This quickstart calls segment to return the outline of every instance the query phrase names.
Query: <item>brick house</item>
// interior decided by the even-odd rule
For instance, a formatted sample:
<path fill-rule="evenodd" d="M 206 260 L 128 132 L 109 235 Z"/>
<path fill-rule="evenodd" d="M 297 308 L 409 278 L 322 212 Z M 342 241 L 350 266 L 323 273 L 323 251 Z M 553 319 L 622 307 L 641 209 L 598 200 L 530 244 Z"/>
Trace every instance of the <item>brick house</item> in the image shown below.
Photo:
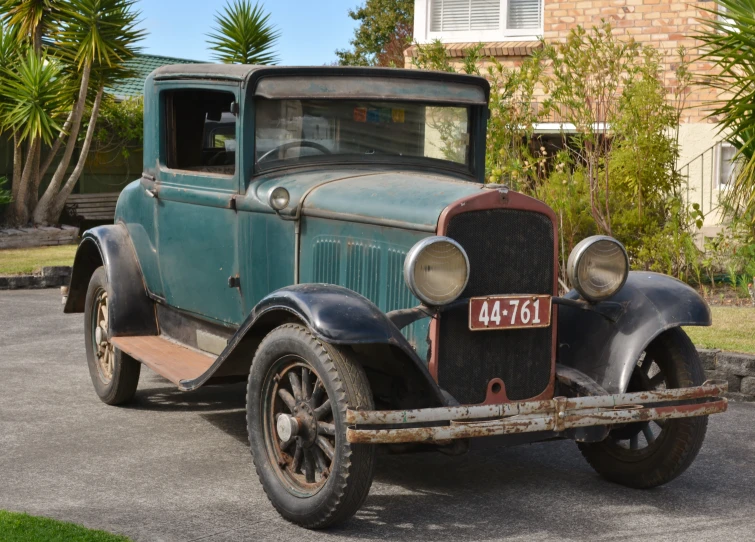
<path fill-rule="evenodd" d="M 418 43 L 428 43 L 437 39 L 443 42 L 452 57 L 462 59 L 465 51 L 483 42 L 483 57 L 494 57 L 507 67 L 515 67 L 539 45 L 540 37 L 548 41 L 564 40 L 569 31 L 578 25 L 589 28 L 600 24 L 603 19 L 610 22 L 616 35 L 634 39 L 668 53 L 664 78 L 669 89 L 676 83 L 672 63 L 676 61 L 675 50 L 684 45 L 693 59 L 697 56 L 699 43 L 691 37 L 702 27 L 698 19 L 712 16 L 705 9 L 715 10 L 715 3 L 711 1 L 689 3 L 678 0 L 415 0 L 414 37 Z M 721 143 L 716 124 L 706 117 L 706 103 L 716 96 L 711 89 L 694 85 L 689 95 L 680 130 L 680 170 L 689 177 L 689 201 L 701 203 L 706 214 L 713 209 L 706 220 L 706 226 L 715 226 L 719 220 L 716 211 L 719 190 L 725 189 L 732 167 L 730 160 L 734 153 L 730 145 Z M 695 61 L 690 68 L 694 74 L 704 74 L 713 68 L 710 62 Z M 405 66 L 410 67 L 417 48 L 411 47 L 405 53 Z M 555 130 L 552 122 L 535 128 L 542 133 Z M 568 125 L 554 124 L 557 130 L 569 130 Z M 704 234 L 714 233 L 712 228 Z"/>

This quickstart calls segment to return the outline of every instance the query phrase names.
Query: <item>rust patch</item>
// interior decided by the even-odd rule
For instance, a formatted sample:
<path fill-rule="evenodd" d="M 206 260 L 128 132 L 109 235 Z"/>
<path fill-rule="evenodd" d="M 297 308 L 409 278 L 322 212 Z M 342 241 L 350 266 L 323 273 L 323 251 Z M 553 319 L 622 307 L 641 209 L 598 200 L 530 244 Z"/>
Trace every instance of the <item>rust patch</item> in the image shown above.
<path fill-rule="evenodd" d="M 728 406 L 727 400 L 719 397 L 729 388 L 725 382 L 707 382 L 701 387 L 568 399 L 564 397 L 557 397 L 551 400 L 400 411 L 347 411 L 347 441 L 354 443 L 385 443 L 436 442 L 454 439 L 543 431 L 560 432 L 572 428 L 640 422 L 658 419 L 668 419 L 710 415 L 726 411 Z M 434 422 L 448 424 L 429 427 L 405 427 L 394 429 L 366 428 L 360 426 L 416 424 Z M 696 401 L 688 404 L 664 406 L 657 403 L 676 402 L 681 400 Z M 646 408 L 642 402 L 655 404 Z"/>

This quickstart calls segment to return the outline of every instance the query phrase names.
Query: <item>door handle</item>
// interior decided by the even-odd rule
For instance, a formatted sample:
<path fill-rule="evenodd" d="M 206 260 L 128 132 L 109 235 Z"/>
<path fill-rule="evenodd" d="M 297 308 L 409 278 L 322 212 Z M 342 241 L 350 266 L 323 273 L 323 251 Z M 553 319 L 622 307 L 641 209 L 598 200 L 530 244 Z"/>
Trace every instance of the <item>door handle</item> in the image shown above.
<path fill-rule="evenodd" d="M 145 190 L 146 195 L 151 198 L 158 198 L 158 191 L 156 185 L 155 179 L 153 176 L 143 173 L 140 182 L 142 186 Z"/>

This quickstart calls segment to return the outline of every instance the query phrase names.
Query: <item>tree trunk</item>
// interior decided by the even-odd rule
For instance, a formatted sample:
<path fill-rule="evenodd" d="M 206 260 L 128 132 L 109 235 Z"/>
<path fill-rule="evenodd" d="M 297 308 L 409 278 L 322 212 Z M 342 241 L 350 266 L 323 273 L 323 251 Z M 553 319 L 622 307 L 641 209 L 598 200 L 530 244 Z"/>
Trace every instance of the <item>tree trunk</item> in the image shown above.
<path fill-rule="evenodd" d="M 29 209 L 27 206 L 27 195 L 30 183 L 30 179 L 34 168 L 34 159 L 27 158 L 23 171 L 15 198 L 8 209 L 6 217 L 8 222 L 12 225 L 17 226 L 25 226 L 29 219 Z M 29 158 L 35 153 L 39 143 L 39 139 L 34 137 L 29 150 Z"/>
<path fill-rule="evenodd" d="M 58 137 L 55 141 L 50 150 L 46 159 L 40 169 L 40 178 L 44 177 L 44 176 L 51 165 L 62 144 L 65 140 L 68 133 L 71 128 L 73 117 L 73 111 L 71 111 Z"/>
<path fill-rule="evenodd" d="M 56 223 L 62 213 L 65 203 L 75 186 L 80 177 L 86 162 L 94 135 L 97 119 L 104 91 L 104 84 L 101 84 L 99 88 L 92 108 L 90 120 L 77 164 L 74 170 L 59 193 L 58 193 L 47 217 L 48 223 Z"/>
<path fill-rule="evenodd" d="M 76 144 L 83 114 L 85 108 L 87 92 L 90 78 L 92 64 L 92 60 L 87 60 L 83 70 L 79 95 L 71 114 L 71 127 L 66 146 L 63 156 L 48 186 L 34 211 L 33 218 L 34 224 L 43 224 L 47 222 L 47 217 L 51 215 L 52 207 L 64 176 L 71 160 Z"/>
<path fill-rule="evenodd" d="M 13 136 L 14 151 L 13 160 L 12 187 L 11 191 L 12 197 L 15 201 L 21 183 L 23 154 L 22 145 L 17 131 L 14 131 Z"/>
<path fill-rule="evenodd" d="M 28 158 L 33 161 L 33 168 L 29 183 L 29 188 L 27 194 L 27 208 L 31 210 L 35 209 L 39 199 L 40 175 L 40 169 L 41 153 L 43 145 L 41 141 L 40 141 L 34 153 L 29 155 Z"/>

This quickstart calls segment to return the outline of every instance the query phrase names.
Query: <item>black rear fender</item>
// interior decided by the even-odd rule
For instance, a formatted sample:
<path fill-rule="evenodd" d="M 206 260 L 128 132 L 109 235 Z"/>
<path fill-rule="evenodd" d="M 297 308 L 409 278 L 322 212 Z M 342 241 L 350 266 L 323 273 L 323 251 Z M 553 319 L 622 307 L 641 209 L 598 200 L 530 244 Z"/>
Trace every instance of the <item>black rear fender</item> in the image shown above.
<path fill-rule="evenodd" d="M 127 229 L 120 224 L 97 227 L 86 231 L 83 236 L 75 257 L 67 299 L 64 308 L 64 313 L 84 313 L 86 295 L 91 276 L 98 267 L 104 266 L 110 287 L 109 318 L 112 336 L 157 335 L 157 326 L 153 301 L 148 298 L 143 279 Z"/>

